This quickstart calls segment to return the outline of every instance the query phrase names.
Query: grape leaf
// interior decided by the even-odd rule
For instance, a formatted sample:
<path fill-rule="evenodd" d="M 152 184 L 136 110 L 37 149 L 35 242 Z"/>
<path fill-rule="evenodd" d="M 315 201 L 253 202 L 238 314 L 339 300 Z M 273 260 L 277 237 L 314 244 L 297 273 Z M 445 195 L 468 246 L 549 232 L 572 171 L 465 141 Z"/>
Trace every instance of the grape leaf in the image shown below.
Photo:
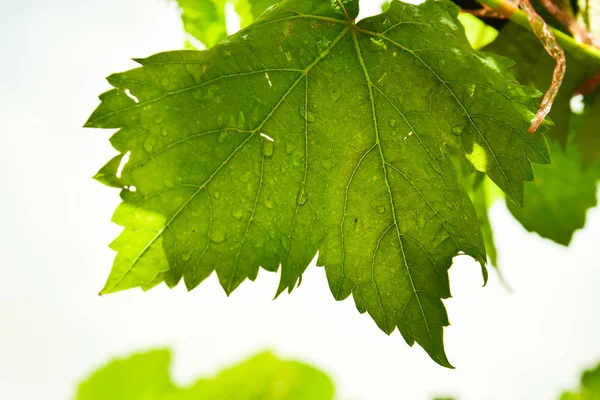
<path fill-rule="evenodd" d="M 298 362 L 280 360 L 272 354 L 267 352 L 259 354 L 231 368 L 223 370 L 214 378 L 201 378 L 188 388 L 181 388 L 174 385 L 169 375 L 169 367 L 171 356 L 169 350 L 156 350 L 134 355 L 129 358 L 115 360 L 95 372 L 79 386 L 76 400 L 190 400 L 195 399 L 234 400 L 299 400 L 303 399 L 332 400 L 334 393 L 334 387 L 329 377 L 322 372 L 308 365 Z"/>
<path fill-rule="evenodd" d="M 565 150 L 550 140 L 553 163 L 549 165 L 535 167 L 536 180 L 525 186 L 527 201 L 524 207 L 519 207 L 508 201 L 507 206 L 513 215 L 528 231 L 537 233 L 541 236 L 552 240 L 565 246 L 569 244 L 575 231 L 584 227 L 587 210 L 596 205 L 597 184 L 600 179 L 600 165 L 585 167 L 574 145 L 569 145 Z"/>
<path fill-rule="evenodd" d="M 486 254 L 475 210 L 445 154 L 452 146 L 489 177 L 516 203 L 522 203 L 524 182 L 533 178 L 531 162 L 549 163 L 548 148 L 542 135 L 526 133 L 540 92 L 515 83 L 508 59 L 472 50 L 457 19 L 458 7 L 448 2 L 429 1 L 417 6 L 394 1 L 386 13 L 354 23 L 358 10 L 358 1 L 286 1 L 269 10 L 254 24 L 207 51 L 176 51 L 137 60 L 142 67 L 107 78 L 115 88 L 101 95 L 101 103 L 85 126 L 121 129 L 110 139 L 120 154 L 101 170 L 101 181 L 124 189 L 113 220 L 126 229 L 111 245 L 118 254 L 102 294 L 135 287 L 148 289 L 162 282 L 174 287 L 182 278 L 190 291 L 214 271 L 228 294 L 247 278 L 256 279 L 259 267 L 275 272 L 281 263 L 281 280 L 277 293 L 291 291 L 318 250 L 318 265 L 324 266 L 334 298 L 341 300 L 352 294 L 360 312 L 368 312 L 382 330 L 390 334 L 397 326 L 408 344 L 419 343 L 437 363 L 450 367 L 443 348 L 443 327 L 449 324 L 442 299 L 450 296 L 447 271 L 455 255 L 465 253 L 485 264 Z"/>
<path fill-rule="evenodd" d="M 580 388 L 578 392 L 566 392 L 561 395 L 560 400 L 600 400 L 600 364 L 594 369 L 586 370 L 582 375 Z"/>

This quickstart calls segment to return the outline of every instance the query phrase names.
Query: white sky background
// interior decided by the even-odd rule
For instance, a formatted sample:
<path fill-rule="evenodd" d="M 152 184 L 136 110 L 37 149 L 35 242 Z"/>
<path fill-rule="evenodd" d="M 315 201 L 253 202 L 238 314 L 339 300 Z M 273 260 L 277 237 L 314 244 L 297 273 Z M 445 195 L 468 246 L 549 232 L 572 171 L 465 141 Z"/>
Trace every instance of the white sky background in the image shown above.
<path fill-rule="evenodd" d="M 418 346 L 410 349 L 397 331 L 388 338 L 367 315 L 358 314 L 352 300 L 333 301 L 322 268 L 309 267 L 299 289 L 272 302 L 279 277 L 262 270 L 255 284 L 247 281 L 228 299 L 213 276 L 189 294 L 182 286 L 171 291 L 162 286 L 145 294 L 137 289 L 103 297 L 96 296 L 110 269 L 115 254 L 106 246 L 121 230 L 109 220 L 119 200 L 117 193 L 90 178 L 114 153 L 108 142 L 109 132 L 80 128 L 98 102 L 97 95 L 110 87 L 102 77 L 137 66 L 129 59 L 181 47 L 184 39 L 177 11 L 163 0 L 46 1 L 40 0 L 1 1 L 0 21 L 0 181 L 2 185 L 0 200 L 0 400 L 69 399 L 77 382 L 108 359 L 159 346 L 173 347 L 175 354 L 174 376 L 182 384 L 269 347 L 281 355 L 313 363 L 334 376 L 340 399 L 430 399 L 435 394 L 454 395 L 464 400 L 507 399 L 556 399 L 562 389 L 576 386 L 581 369 L 600 362 L 600 272 L 597 249 L 600 232 L 600 211 L 589 212 L 586 230 L 578 233 L 568 250 L 524 231 L 501 203 L 493 207 L 492 214 L 502 267 L 515 293 L 508 293 L 491 271 L 489 285 L 482 289 L 479 268 L 468 259 L 462 259 L 450 270 L 454 298 L 446 301 L 452 325 L 446 331 L 447 354 L 457 370 L 439 368 Z M 364 5 L 376 10 L 377 2 L 362 1 Z"/>

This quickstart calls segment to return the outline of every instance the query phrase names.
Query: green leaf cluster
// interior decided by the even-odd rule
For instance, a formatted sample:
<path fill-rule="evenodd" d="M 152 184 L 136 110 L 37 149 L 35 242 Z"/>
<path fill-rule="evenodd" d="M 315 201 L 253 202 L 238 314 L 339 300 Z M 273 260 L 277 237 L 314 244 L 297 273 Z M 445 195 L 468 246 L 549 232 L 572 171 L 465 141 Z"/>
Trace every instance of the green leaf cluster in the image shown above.
<path fill-rule="evenodd" d="M 534 182 L 527 184 L 525 190 L 527 200 L 523 208 L 507 200 L 507 205 L 511 213 L 526 229 L 563 245 L 569 245 L 575 231 L 584 227 L 587 210 L 596 205 L 597 184 L 600 179 L 600 137 L 598 130 L 600 119 L 599 107 L 593 94 L 585 99 L 587 103 L 581 114 L 574 113 L 571 108 L 571 99 L 573 94 L 582 83 L 597 73 L 600 68 L 600 60 L 588 56 L 584 53 L 575 54 L 567 52 L 567 73 L 563 84 L 549 116 L 555 125 L 548 131 L 553 164 L 534 166 L 536 178 Z M 511 23 L 500 32 L 499 37 L 485 49 L 512 58 L 516 62 L 513 71 L 520 82 L 542 90 L 550 85 L 554 63 L 534 36 L 515 24 Z"/>

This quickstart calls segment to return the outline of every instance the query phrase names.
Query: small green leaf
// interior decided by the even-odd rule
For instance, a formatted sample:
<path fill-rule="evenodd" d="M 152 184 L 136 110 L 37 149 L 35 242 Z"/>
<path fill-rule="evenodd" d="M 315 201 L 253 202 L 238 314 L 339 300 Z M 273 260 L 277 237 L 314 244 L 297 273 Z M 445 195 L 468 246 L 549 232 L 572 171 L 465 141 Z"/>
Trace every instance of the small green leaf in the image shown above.
<path fill-rule="evenodd" d="M 186 32 L 201 42 L 207 47 L 211 47 L 226 38 L 227 34 L 225 14 L 225 6 L 228 0 L 176 0 L 182 12 L 181 16 L 184 26 Z"/>
<path fill-rule="evenodd" d="M 447 271 L 455 254 L 468 254 L 484 264 L 486 255 L 476 212 L 446 155 L 452 147 L 487 175 L 514 201 L 522 204 L 523 182 L 533 179 L 532 163 L 549 163 L 548 148 L 542 135 L 527 133 L 539 91 L 516 84 L 507 59 L 472 50 L 457 19 L 458 7 L 448 2 L 429 1 L 417 7 L 394 1 L 386 13 L 354 23 L 358 10 L 357 0 L 320 1 L 288 0 L 265 12 L 254 24 L 207 51 L 183 51 L 163 53 L 139 61 L 143 67 L 109 77 L 114 89 L 100 96 L 102 101 L 86 125 L 99 128 L 119 128 L 112 141 L 121 153 L 131 152 L 121 174 L 123 202 L 113 219 L 125 229 L 112 246 L 118 253 L 103 294 L 139 286 L 145 290 L 161 282 L 174 287 L 182 277 L 190 290 L 215 271 L 227 294 L 248 278 L 256 279 L 259 267 L 275 272 L 281 264 L 281 280 L 277 293 L 294 288 L 318 250 L 334 297 L 340 300 L 352 295 L 360 312 L 368 312 L 386 334 L 398 328 L 409 345 L 419 343 L 437 363 L 450 367 L 443 348 L 443 327 L 449 323 L 442 299 L 450 296 Z M 126 89 L 139 100 L 128 98 Z"/>
<path fill-rule="evenodd" d="M 171 355 L 168 350 L 156 350 L 145 353 L 137 354 L 126 359 L 114 360 L 88 377 L 79 387 L 76 400 L 195 400 L 200 399 L 223 400 L 301 400 L 305 399 L 324 400 L 332 400 L 334 393 L 334 387 L 329 377 L 322 372 L 308 365 L 298 362 L 280 360 L 272 354 L 267 352 L 259 354 L 231 368 L 221 371 L 217 376 L 210 378 L 201 378 L 188 388 L 179 388 L 172 383 L 169 373 Z"/>
<path fill-rule="evenodd" d="M 241 27 L 243 28 L 249 25 L 256 20 L 268 9 L 281 1 L 282 0 L 235 0 L 235 8 L 241 18 Z"/>
<path fill-rule="evenodd" d="M 524 207 L 520 207 L 508 201 L 507 206 L 515 218 L 529 231 L 538 233 L 542 237 L 550 239 L 565 246 L 569 244 L 575 231 L 584 227 L 587 210 L 596 205 L 597 184 L 600 177 L 600 165 L 585 167 L 575 147 L 571 144 L 564 150 L 558 145 L 550 142 L 553 162 L 549 165 L 534 167 L 536 177 L 535 181 L 526 185 L 525 189 L 527 200 Z"/>
<path fill-rule="evenodd" d="M 478 18 L 471 14 L 461 13 L 458 18 L 465 30 L 466 35 L 469 42 L 475 49 L 481 49 L 495 40 L 498 35 L 498 31 L 494 28 L 486 24 Z"/>

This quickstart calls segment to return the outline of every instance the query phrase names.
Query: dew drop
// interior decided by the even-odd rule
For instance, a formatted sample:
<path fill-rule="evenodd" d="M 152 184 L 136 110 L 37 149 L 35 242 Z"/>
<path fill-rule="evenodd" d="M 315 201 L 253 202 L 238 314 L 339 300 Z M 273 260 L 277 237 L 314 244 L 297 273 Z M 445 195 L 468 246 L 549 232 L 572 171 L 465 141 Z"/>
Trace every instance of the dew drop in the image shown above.
<path fill-rule="evenodd" d="M 463 127 L 459 125 L 455 125 L 451 130 L 452 133 L 456 135 L 460 135 L 462 133 Z"/>
<path fill-rule="evenodd" d="M 274 203 L 271 197 L 266 197 L 265 202 L 266 207 L 269 209 L 273 209 L 274 207 Z"/>
<path fill-rule="evenodd" d="M 189 261 L 191 257 L 192 252 L 186 252 L 181 255 L 182 262 L 183 261 Z"/>
<path fill-rule="evenodd" d="M 218 143 L 221 144 L 226 140 L 228 134 L 227 131 L 224 131 L 220 133 L 218 137 Z"/>
<path fill-rule="evenodd" d="M 267 140 L 263 140 L 263 153 L 265 157 L 270 157 L 273 155 L 274 149 L 274 143 L 271 141 Z"/>
<path fill-rule="evenodd" d="M 288 140 L 285 144 L 285 152 L 287 155 L 291 155 L 295 149 L 295 146 L 293 142 L 289 141 Z"/>
<path fill-rule="evenodd" d="M 156 115 L 155 117 L 154 115 L 153 122 L 156 124 L 161 124 L 163 121 L 164 120 L 162 115 Z"/>
<path fill-rule="evenodd" d="M 390 119 L 389 122 L 389 126 L 393 128 L 397 127 L 396 126 L 396 120 L 394 119 Z"/>
<path fill-rule="evenodd" d="M 243 112 L 241 111 L 239 111 L 238 115 L 237 126 L 242 129 L 245 123 L 245 117 Z"/>
<path fill-rule="evenodd" d="M 306 118 L 309 123 L 314 123 L 316 120 L 315 114 L 310 111 L 308 111 L 307 116 Z"/>
<path fill-rule="evenodd" d="M 329 170 L 330 170 L 332 166 L 332 162 L 331 159 L 325 159 L 321 161 L 321 165 L 324 169 Z"/>
<path fill-rule="evenodd" d="M 401 67 L 398 65 L 394 65 L 392 69 L 394 73 L 399 73 L 401 71 Z"/>
<path fill-rule="evenodd" d="M 220 195 L 221 194 L 217 191 L 216 190 L 213 194 L 213 195 L 215 199 L 219 199 Z"/>
<path fill-rule="evenodd" d="M 226 239 L 226 232 L 223 230 L 219 229 L 219 230 L 212 231 L 209 236 L 211 241 L 215 243 L 223 243 Z"/>
<path fill-rule="evenodd" d="M 385 207 L 381 205 L 377 207 L 377 211 L 379 214 L 383 214 L 385 211 Z"/>
<path fill-rule="evenodd" d="M 297 199 L 297 202 L 300 207 L 301 206 L 305 205 L 308 199 L 303 189 L 299 192 Z"/>
<path fill-rule="evenodd" d="M 144 141 L 143 145 L 144 149 L 148 152 L 151 152 L 153 149 L 156 142 L 156 140 L 154 136 L 148 136 L 148 138 Z"/>
<path fill-rule="evenodd" d="M 161 134 L 162 136 L 166 136 L 168 135 L 168 131 L 167 128 L 163 127 L 161 130 Z"/>
<path fill-rule="evenodd" d="M 342 96 L 342 91 L 334 91 L 330 93 L 330 99 L 331 101 L 336 102 L 340 100 Z"/>
<path fill-rule="evenodd" d="M 241 219 L 241 218 L 243 214 L 242 210 L 238 210 L 240 209 L 234 211 L 233 215 L 235 219 Z"/>

